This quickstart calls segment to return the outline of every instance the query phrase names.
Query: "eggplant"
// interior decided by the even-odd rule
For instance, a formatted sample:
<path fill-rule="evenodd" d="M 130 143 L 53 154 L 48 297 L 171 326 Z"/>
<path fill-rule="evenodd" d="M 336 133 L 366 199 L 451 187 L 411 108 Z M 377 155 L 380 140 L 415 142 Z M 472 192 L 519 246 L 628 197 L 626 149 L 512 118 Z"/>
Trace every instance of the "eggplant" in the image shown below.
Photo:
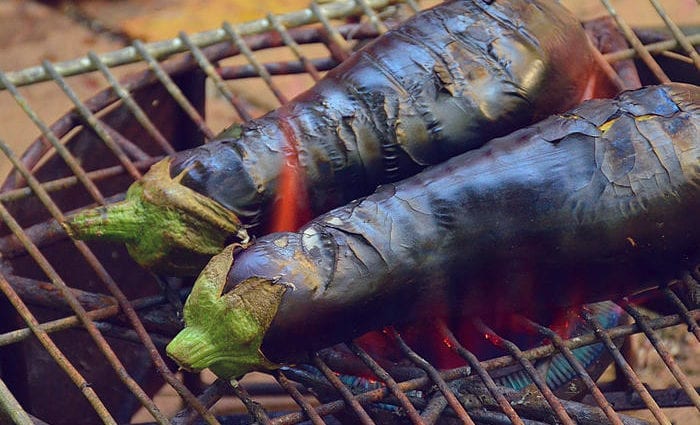
<path fill-rule="evenodd" d="M 206 262 L 229 242 L 242 241 L 269 231 L 275 203 L 284 197 L 293 218 L 289 230 L 295 230 L 308 219 L 374 191 L 379 184 L 396 181 L 521 127 L 579 104 L 603 78 L 594 60 L 594 49 L 578 21 L 562 6 L 552 0 L 452 0 L 422 12 L 372 42 L 331 71 L 312 88 L 276 110 L 221 135 L 217 141 L 165 158 L 129 188 L 124 202 L 86 211 L 65 222 L 66 231 L 74 238 L 124 241 L 131 256 L 144 267 L 169 275 L 197 275 Z"/>
<path fill-rule="evenodd" d="M 533 316 L 567 306 L 610 299 L 669 281 L 693 265 L 700 241 L 698 218 L 700 203 L 700 88 L 691 85 L 671 84 L 625 92 L 613 100 L 591 100 L 570 111 L 508 135 L 395 184 L 384 184 L 373 194 L 317 217 L 297 232 L 274 233 L 259 239 L 242 251 L 234 243 L 212 259 L 197 280 L 184 307 L 185 328 L 168 344 L 167 353 L 186 370 L 208 368 L 222 378 L 238 377 L 251 370 L 265 370 L 300 361 L 310 352 L 385 326 L 438 317 L 447 320 L 461 320 L 466 316 L 496 316 L 514 312 Z"/>

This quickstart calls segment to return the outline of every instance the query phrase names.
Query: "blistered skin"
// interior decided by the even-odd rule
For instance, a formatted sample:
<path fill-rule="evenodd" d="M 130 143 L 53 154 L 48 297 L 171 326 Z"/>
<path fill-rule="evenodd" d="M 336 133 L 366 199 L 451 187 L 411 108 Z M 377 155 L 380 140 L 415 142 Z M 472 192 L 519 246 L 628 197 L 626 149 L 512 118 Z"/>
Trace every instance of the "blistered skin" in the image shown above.
<path fill-rule="evenodd" d="M 383 185 L 374 195 L 322 215 L 296 233 L 278 233 L 261 238 L 237 256 L 228 274 L 224 295 L 255 276 L 286 288 L 274 318 L 263 339 L 261 352 L 272 362 L 291 362 L 310 350 L 345 340 L 385 325 L 415 319 L 422 315 L 453 317 L 496 314 L 500 311 L 517 311 L 537 314 L 536 310 L 600 300 L 664 282 L 682 271 L 698 252 L 700 197 L 700 90 L 696 86 L 673 84 L 624 93 L 618 100 L 592 100 L 566 114 L 553 117 L 441 164 L 396 184 Z"/>
<path fill-rule="evenodd" d="M 337 67 L 309 91 L 264 117 L 245 123 L 240 138 L 220 140 L 177 155 L 171 164 L 171 177 L 184 173 L 181 183 L 229 208 L 248 227 L 259 223 L 277 194 L 277 180 L 285 164 L 285 155 L 297 155 L 309 196 L 310 208 L 315 215 L 373 191 L 378 184 L 397 180 L 413 174 L 424 167 L 476 147 L 493 137 L 506 134 L 521 126 L 573 106 L 581 99 L 594 68 L 590 45 L 579 23 L 563 7 L 552 1 L 501 0 L 492 2 L 470 0 L 448 2 L 423 12 L 381 37 Z"/>

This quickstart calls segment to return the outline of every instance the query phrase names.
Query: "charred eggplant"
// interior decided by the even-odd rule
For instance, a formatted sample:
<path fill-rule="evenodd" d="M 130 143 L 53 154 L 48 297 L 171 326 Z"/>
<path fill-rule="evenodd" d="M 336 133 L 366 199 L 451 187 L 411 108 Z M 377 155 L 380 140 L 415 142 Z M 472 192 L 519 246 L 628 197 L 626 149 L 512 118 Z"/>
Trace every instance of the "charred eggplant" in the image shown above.
<path fill-rule="evenodd" d="M 235 245 L 214 257 L 198 279 L 184 308 L 185 328 L 168 346 L 168 353 L 183 367 L 193 369 L 209 368 L 222 377 L 237 377 L 248 371 L 298 361 L 311 350 L 358 336 L 372 329 L 430 316 L 452 318 L 513 312 L 537 315 L 538 311 L 603 300 L 662 283 L 688 267 L 699 247 L 700 169 L 700 88 L 691 85 L 671 84 L 622 93 L 616 100 L 591 100 L 563 115 L 554 116 L 424 171 L 397 184 L 385 184 L 374 194 L 318 217 L 297 232 L 269 234 L 234 256 Z M 538 303 L 528 302 L 532 294 L 538 294 Z"/>

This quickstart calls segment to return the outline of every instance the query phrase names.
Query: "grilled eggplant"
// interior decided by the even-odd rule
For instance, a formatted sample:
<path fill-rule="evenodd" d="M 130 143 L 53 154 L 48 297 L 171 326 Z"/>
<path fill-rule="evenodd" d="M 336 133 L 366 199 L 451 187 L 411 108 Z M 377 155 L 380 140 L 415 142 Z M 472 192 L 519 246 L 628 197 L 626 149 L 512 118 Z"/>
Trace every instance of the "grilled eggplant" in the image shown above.
<path fill-rule="evenodd" d="M 664 282 L 690 265 L 700 242 L 698 215 L 700 204 L 700 88 L 691 85 L 671 84 L 626 92 L 614 100 L 591 100 L 563 115 L 554 116 L 433 167 L 399 183 L 383 185 L 373 194 L 316 218 L 297 232 L 269 234 L 234 256 L 234 244 L 213 258 L 199 277 L 184 308 L 185 328 L 168 346 L 168 354 L 187 369 L 209 368 L 221 377 L 237 377 L 250 370 L 267 369 L 302 359 L 310 351 L 392 324 L 438 316 L 448 318 L 516 312 L 537 315 L 538 311 L 607 299 Z M 537 303 L 529 301 L 537 293 Z"/>

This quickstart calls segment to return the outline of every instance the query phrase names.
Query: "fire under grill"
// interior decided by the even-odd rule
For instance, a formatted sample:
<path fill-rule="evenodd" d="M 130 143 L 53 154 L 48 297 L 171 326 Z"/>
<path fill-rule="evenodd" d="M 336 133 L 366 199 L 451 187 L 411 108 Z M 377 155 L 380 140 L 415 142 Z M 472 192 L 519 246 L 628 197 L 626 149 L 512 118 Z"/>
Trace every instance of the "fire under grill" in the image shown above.
<path fill-rule="evenodd" d="M 373 38 L 426 5 L 410 1 L 355 0 L 313 4 L 306 10 L 233 26 L 226 24 L 215 30 L 151 44 L 136 42 L 124 49 L 61 63 L 44 62 L 38 67 L 0 74 L 0 96 L 12 96 L 41 133 L 23 154 L 14 153 L 2 139 L 0 148 L 13 168 L 0 190 L 0 334 L 0 423 L 130 423 L 138 410 L 146 422 L 185 424 L 202 423 L 318 424 L 335 423 L 615 424 L 672 423 L 668 416 L 680 407 L 690 422 L 700 423 L 699 366 L 683 360 L 697 355 L 700 341 L 700 268 L 686 271 L 677 282 L 659 282 L 659 288 L 614 301 L 628 318 L 611 327 L 603 324 L 589 307 L 578 312 L 586 331 L 561 339 L 551 328 L 520 316 L 514 327 L 540 342 L 523 344 L 489 322 L 476 319 L 472 325 L 491 355 L 456 341 L 452 329 L 437 325 L 433 330 L 464 364 L 438 371 L 392 328 L 383 331 L 401 352 L 400 367 L 387 367 L 359 342 L 347 342 L 344 348 L 313 353 L 310 364 L 280 369 L 271 376 L 250 375 L 236 384 L 177 372 L 162 350 L 182 325 L 178 309 L 192 284 L 190 279 L 157 277 L 134 264 L 122 246 L 69 240 L 58 223 L 81 209 L 122 199 L 125 189 L 163 156 L 213 139 L 217 128 L 208 117 L 218 107 L 229 122 L 241 122 L 259 114 L 269 106 L 241 93 L 237 80 L 281 104 L 347 57 L 356 45 Z M 608 63 L 634 58 L 644 83 L 683 81 L 697 84 L 700 78 L 699 34 L 686 35 L 666 14 L 660 1 L 648 0 L 658 13 L 658 28 L 631 29 L 606 0 L 600 1 L 632 47 L 600 55 Z M 75 107 L 51 125 L 45 123 L 23 95 L 21 87 L 51 81 Z M 597 382 L 573 350 L 596 345 L 611 358 L 615 377 Z M 639 353 L 627 348 L 633 340 L 673 377 L 661 389 L 639 375 Z M 90 73 L 101 77 L 109 86 L 83 102 L 71 87 L 71 77 Z M 555 388 L 542 373 L 542 365 L 563 362 L 577 371 L 565 390 Z M 140 68 L 119 81 L 113 74 L 112 68 L 128 64 Z M 358 376 L 335 373 L 337 364 L 358 364 Z M 527 381 L 521 387 L 508 385 L 508 376 Z M 675 351 L 670 333 L 686 342 Z"/>

